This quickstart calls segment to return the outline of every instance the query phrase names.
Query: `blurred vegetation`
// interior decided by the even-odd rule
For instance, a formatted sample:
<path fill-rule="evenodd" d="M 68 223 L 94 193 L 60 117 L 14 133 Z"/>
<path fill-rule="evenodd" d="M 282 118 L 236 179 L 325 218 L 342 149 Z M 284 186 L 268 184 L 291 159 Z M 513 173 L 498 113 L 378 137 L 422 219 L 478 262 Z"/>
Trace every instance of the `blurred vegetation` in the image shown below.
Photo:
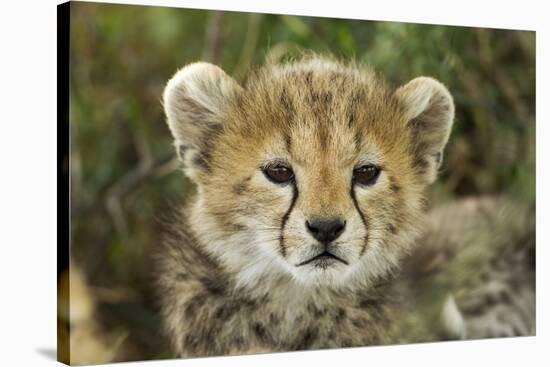
<path fill-rule="evenodd" d="M 531 32 L 293 16 L 86 3 L 71 3 L 70 125 L 71 129 L 71 259 L 84 270 L 96 308 L 96 315 L 106 333 L 117 330 L 126 337 L 114 360 L 170 357 L 169 347 L 160 335 L 152 287 L 151 252 L 160 243 L 162 216 L 184 200 L 191 186 L 179 170 L 174 155 L 171 137 L 165 123 L 160 99 L 164 85 L 177 69 L 189 62 L 203 60 L 215 63 L 242 82 L 251 67 L 262 64 L 266 59 L 284 60 L 310 50 L 368 64 L 397 86 L 419 75 L 430 75 L 446 84 L 454 96 L 457 107 L 456 123 L 446 154 L 442 176 L 431 192 L 435 201 L 449 200 L 458 196 L 503 193 L 514 195 L 535 206 L 535 33 Z"/>

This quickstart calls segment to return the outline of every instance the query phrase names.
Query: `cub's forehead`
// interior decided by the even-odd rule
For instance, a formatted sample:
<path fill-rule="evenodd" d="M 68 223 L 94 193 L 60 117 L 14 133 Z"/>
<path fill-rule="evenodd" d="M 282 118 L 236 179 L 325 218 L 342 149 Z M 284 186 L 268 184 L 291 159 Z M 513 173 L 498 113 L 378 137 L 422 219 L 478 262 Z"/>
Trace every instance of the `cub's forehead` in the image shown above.
<path fill-rule="evenodd" d="M 257 141 L 270 141 L 277 140 L 279 149 L 294 150 L 301 156 L 310 151 L 328 151 L 339 156 L 338 159 L 348 159 L 360 150 L 362 145 L 368 144 L 391 131 L 396 135 L 401 125 L 400 110 L 392 92 L 381 78 L 369 70 L 352 65 L 347 65 L 325 60 L 314 60 L 295 64 L 266 66 L 250 78 L 234 111 L 230 118 L 237 130 L 246 131 L 246 134 Z"/>

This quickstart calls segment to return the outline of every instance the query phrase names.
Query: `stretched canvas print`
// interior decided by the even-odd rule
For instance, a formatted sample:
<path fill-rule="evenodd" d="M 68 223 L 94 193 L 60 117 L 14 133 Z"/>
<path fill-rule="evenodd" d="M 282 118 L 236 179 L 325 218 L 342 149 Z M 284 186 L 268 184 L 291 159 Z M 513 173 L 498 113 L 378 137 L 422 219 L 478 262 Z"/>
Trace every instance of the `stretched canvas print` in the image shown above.
<path fill-rule="evenodd" d="M 171 358 L 187 358 L 535 335 L 535 32 L 147 6 L 118 5 L 77 2 L 58 6 L 60 188 L 71 204 L 58 250 L 58 360 L 74 365 Z"/>

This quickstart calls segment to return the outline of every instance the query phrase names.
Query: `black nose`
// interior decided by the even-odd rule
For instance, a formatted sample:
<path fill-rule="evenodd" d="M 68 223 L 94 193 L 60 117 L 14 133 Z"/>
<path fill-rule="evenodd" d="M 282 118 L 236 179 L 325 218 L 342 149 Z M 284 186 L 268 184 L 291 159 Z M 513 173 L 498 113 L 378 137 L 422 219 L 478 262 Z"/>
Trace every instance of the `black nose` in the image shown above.
<path fill-rule="evenodd" d="M 318 218 L 306 221 L 306 226 L 308 230 L 314 238 L 323 243 L 329 243 L 333 241 L 340 236 L 343 231 L 345 227 L 346 222 L 340 219 L 336 218 L 332 218 L 326 219 Z"/>

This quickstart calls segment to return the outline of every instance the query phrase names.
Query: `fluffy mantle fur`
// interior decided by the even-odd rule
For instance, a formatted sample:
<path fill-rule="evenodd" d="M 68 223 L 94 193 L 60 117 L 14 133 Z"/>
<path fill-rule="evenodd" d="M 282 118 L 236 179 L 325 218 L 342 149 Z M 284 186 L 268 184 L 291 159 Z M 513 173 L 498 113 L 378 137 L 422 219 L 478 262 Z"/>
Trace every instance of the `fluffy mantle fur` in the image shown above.
<path fill-rule="evenodd" d="M 188 231 L 184 214 L 176 215 L 167 227 L 166 239 L 158 260 L 158 293 L 162 302 L 162 317 L 174 349 L 180 357 L 240 354 L 435 341 L 440 340 L 535 335 L 534 259 L 535 243 L 534 215 L 530 209 L 504 198 L 472 198 L 438 207 L 428 215 L 425 232 L 417 241 L 416 251 L 404 260 L 402 269 L 389 278 L 370 287 L 351 292 L 322 289 L 312 290 L 282 281 L 273 288 L 263 288 L 260 292 L 236 287 L 235 278 L 204 250 Z M 449 310 L 449 302 L 459 310 Z"/>

